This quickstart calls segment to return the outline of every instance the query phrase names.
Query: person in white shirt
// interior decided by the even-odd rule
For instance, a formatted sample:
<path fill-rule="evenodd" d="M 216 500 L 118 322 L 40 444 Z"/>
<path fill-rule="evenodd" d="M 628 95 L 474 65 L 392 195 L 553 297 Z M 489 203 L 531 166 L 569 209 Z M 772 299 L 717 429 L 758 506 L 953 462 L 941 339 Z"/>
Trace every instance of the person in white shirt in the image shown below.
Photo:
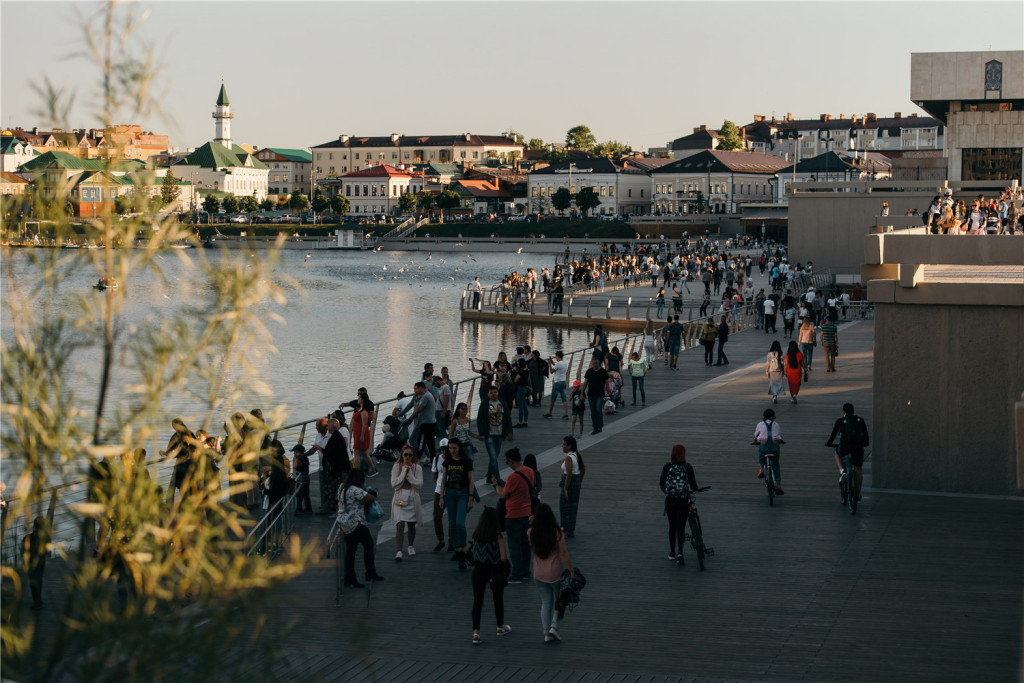
<path fill-rule="evenodd" d="M 776 485 L 776 495 L 783 495 L 781 484 L 780 446 L 783 442 L 779 424 L 775 419 L 775 412 L 771 409 L 766 409 L 763 414 L 763 419 L 755 426 L 754 441 L 758 446 L 758 461 L 760 468 L 758 478 L 764 478 L 764 468 L 765 454 L 774 454 L 772 471 Z"/>
<path fill-rule="evenodd" d="M 563 419 L 568 420 L 568 405 L 566 391 L 566 379 L 568 364 L 564 359 L 564 355 L 562 351 L 557 351 L 555 355 L 556 360 L 550 358 L 547 360 L 552 377 L 552 387 L 548 412 L 543 416 L 548 419 L 552 418 L 553 407 L 555 403 L 556 397 L 560 395 L 563 406 Z"/>
<path fill-rule="evenodd" d="M 777 317 L 776 314 L 776 303 L 770 296 L 764 300 L 764 328 L 767 335 L 770 327 L 771 333 L 777 333 L 776 324 Z"/>

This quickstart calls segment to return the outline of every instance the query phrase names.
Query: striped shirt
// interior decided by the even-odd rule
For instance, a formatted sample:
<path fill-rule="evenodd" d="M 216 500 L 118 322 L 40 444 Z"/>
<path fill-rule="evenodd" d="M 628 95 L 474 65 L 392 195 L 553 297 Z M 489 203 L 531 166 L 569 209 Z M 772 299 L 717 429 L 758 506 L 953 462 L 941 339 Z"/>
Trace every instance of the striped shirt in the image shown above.
<path fill-rule="evenodd" d="M 835 323 L 831 322 L 827 322 L 819 328 L 821 332 L 823 345 L 836 344 L 837 336 L 837 327 Z"/>

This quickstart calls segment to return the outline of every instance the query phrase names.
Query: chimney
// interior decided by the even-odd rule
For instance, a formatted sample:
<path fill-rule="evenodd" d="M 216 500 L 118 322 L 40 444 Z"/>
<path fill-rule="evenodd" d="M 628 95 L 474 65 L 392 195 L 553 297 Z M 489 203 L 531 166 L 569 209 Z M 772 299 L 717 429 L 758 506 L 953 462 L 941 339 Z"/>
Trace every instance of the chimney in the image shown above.
<path fill-rule="evenodd" d="M 853 115 L 851 115 L 851 121 L 855 124 L 856 124 L 858 120 L 858 116 L 855 114 Z"/>
<path fill-rule="evenodd" d="M 786 121 L 790 122 L 793 121 L 793 117 L 792 113 L 787 113 L 786 117 Z"/>
<path fill-rule="evenodd" d="M 758 115 L 754 115 L 754 122 L 761 122 L 765 120 L 765 116 L 757 114 Z"/>
<path fill-rule="evenodd" d="M 399 139 L 399 135 L 396 133 L 392 133 L 390 137 L 392 143 L 396 143 Z"/>
<path fill-rule="evenodd" d="M 465 141 L 470 142 L 471 140 L 471 135 L 470 133 L 466 133 L 465 136 Z"/>
<path fill-rule="evenodd" d="M 870 112 L 866 114 L 865 120 L 868 121 L 873 121 L 871 122 L 877 121 L 877 117 L 875 113 L 870 113 Z"/>
<path fill-rule="evenodd" d="M 343 135 L 339 135 L 339 141 L 342 143 L 346 143 L 350 140 L 350 136 L 345 134 L 341 134 Z"/>
<path fill-rule="evenodd" d="M 845 119 L 845 115 L 841 113 L 839 116 L 840 121 Z"/>

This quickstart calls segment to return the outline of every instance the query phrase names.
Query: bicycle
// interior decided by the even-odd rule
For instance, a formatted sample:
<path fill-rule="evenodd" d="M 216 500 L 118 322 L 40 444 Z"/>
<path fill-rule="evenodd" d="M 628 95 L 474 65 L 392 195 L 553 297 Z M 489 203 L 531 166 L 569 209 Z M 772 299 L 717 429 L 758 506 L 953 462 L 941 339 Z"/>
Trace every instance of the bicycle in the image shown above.
<path fill-rule="evenodd" d="M 845 475 L 840 484 L 841 502 L 844 506 L 849 505 L 851 511 L 851 515 L 855 515 L 857 510 L 859 499 L 859 485 L 857 473 L 853 466 L 850 454 L 846 454 L 842 456 Z"/>
<path fill-rule="evenodd" d="M 774 499 L 776 495 L 777 484 L 774 478 L 774 472 L 773 459 L 779 456 L 775 453 L 765 453 L 763 456 L 764 481 L 766 486 L 770 507 L 774 505 Z M 776 445 L 781 445 L 785 443 L 783 440 L 779 440 Z M 759 445 L 757 441 L 753 441 L 751 445 Z"/>
<path fill-rule="evenodd" d="M 705 557 L 709 557 L 714 556 L 714 549 L 706 546 L 703 539 L 702 530 L 697 507 L 692 493 L 704 492 L 712 488 L 708 486 L 691 491 L 689 506 L 688 520 L 690 528 L 690 533 L 684 535 L 684 541 L 689 540 L 697 555 L 699 567 L 703 571 L 705 567 L 704 563 Z"/>

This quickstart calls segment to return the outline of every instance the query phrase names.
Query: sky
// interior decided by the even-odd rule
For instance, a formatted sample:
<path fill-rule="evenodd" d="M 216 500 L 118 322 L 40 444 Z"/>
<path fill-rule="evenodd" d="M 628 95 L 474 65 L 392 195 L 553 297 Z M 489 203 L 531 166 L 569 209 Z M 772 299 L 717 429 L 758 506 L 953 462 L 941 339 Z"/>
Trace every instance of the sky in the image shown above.
<path fill-rule="evenodd" d="M 162 70 L 153 85 L 158 110 L 130 122 L 169 136 L 172 147 L 196 148 L 214 137 L 212 113 L 223 77 L 234 115 L 231 131 L 234 141 L 260 147 L 308 148 L 346 135 L 499 134 L 510 129 L 551 142 L 564 141 L 566 130 L 580 123 L 589 126 L 599 141 L 617 140 L 640 150 L 663 145 L 703 124 L 717 129 L 726 118 L 742 126 L 758 114 L 816 119 L 820 114 L 922 113 L 909 99 L 912 52 L 1023 50 L 1024 3 L 971 1 L 855 2 L 599 2 L 592 0 L 565 2 L 388 2 L 189 2 L 166 0 L 130 4 L 147 16 L 130 45 L 139 55 L 148 44 Z M 0 6 L 0 125 L 49 128 L 38 86 L 46 79 L 76 96 L 64 129 L 96 127 L 100 71 L 92 61 L 81 57 L 84 18 L 93 16 L 103 5 L 87 2 L 2 2 Z"/>

